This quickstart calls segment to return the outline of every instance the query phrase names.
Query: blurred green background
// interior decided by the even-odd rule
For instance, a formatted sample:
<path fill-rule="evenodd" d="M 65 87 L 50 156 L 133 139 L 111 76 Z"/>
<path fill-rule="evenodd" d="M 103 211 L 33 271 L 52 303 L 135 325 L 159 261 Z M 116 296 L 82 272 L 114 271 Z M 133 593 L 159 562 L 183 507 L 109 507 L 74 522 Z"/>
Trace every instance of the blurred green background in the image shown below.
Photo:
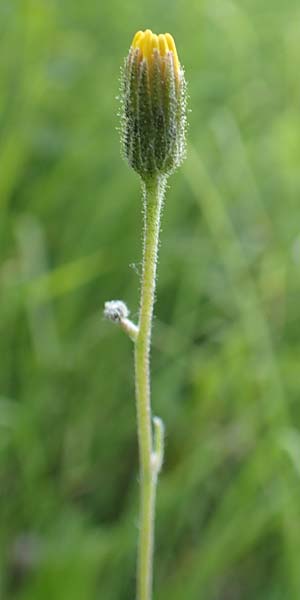
<path fill-rule="evenodd" d="M 161 600 L 296 600 L 300 599 L 300 410 L 299 405 L 300 363 L 300 112 L 299 108 L 300 8 L 298 0 L 176 0 L 168 2 L 43 0 L 0 0 L 0 347 L 0 598 L 6 600 L 134 600 L 138 502 L 138 470 L 131 344 L 123 333 L 102 319 L 103 301 L 117 297 L 126 301 L 137 318 L 142 223 L 139 180 L 120 159 L 117 125 L 119 70 L 136 29 L 173 33 L 189 84 L 190 118 L 188 158 L 181 170 L 171 178 L 163 218 L 153 349 L 153 409 L 167 424 L 166 457 L 158 493 L 154 599 Z"/>

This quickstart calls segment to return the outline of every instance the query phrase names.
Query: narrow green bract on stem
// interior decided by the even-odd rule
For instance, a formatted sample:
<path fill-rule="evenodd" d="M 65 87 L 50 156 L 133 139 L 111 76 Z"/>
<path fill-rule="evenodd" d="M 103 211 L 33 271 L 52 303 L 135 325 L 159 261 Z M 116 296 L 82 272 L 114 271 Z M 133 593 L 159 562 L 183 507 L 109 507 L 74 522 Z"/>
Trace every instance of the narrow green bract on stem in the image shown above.
<path fill-rule="evenodd" d="M 150 372 L 150 358 L 151 338 L 161 212 L 163 204 L 167 178 L 182 162 L 185 152 L 186 108 L 186 87 L 183 70 L 179 61 L 174 40 L 170 34 L 155 35 L 149 30 L 135 34 L 123 71 L 122 88 L 122 145 L 123 153 L 129 164 L 141 177 L 143 188 L 144 214 L 144 240 L 139 321 L 137 326 L 129 318 L 129 312 L 124 302 L 118 300 L 105 303 L 104 316 L 118 324 L 126 332 L 135 344 L 135 382 L 140 469 L 140 509 L 137 578 L 137 600 L 151 600 L 154 542 L 155 496 L 158 475 L 163 462 L 164 428 L 162 420 L 151 416 Z"/>

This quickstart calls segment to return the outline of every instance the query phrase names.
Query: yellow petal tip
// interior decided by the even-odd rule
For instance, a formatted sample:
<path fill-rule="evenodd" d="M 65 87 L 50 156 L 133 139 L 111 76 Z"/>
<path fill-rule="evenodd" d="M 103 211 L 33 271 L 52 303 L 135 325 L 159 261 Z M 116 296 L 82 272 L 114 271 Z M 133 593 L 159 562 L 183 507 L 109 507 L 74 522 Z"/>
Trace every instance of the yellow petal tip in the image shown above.
<path fill-rule="evenodd" d="M 169 52 L 172 53 L 175 74 L 178 78 L 180 70 L 180 65 L 174 39 L 170 33 L 155 35 L 149 28 L 144 31 L 138 31 L 134 36 L 131 44 L 132 48 L 140 50 L 140 56 L 141 60 L 147 60 L 150 65 L 152 64 L 155 50 L 157 50 L 162 58 L 166 56 Z"/>

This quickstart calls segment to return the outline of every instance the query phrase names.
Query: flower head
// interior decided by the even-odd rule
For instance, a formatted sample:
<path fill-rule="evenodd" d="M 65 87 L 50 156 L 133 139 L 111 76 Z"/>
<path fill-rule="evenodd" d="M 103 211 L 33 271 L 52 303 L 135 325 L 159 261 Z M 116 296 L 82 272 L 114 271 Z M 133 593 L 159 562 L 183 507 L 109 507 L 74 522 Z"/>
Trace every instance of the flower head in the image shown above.
<path fill-rule="evenodd" d="M 174 40 L 170 33 L 155 35 L 149 30 L 137 32 L 134 37 L 124 67 L 122 83 L 122 141 L 124 154 L 130 165 L 145 179 L 161 174 L 168 175 L 180 165 L 184 157 L 185 149 L 186 105 L 186 87 L 183 70 L 180 64 Z"/>

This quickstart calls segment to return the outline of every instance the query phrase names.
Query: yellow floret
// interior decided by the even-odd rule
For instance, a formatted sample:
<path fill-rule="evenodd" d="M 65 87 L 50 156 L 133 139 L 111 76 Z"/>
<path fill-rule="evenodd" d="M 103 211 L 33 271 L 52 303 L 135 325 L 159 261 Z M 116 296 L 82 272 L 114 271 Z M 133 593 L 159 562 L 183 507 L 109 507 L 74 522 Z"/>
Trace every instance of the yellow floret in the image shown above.
<path fill-rule="evenodd" d="M 173 54 L 174 70 L 177 77 L 179 76 L 180 69 L 180 65 L 174 40 L 170 33 L 156 35 L 150 30 L 148 29 L 144 31 L 138 31 L 135 35 L 132 42 L 132 47 L 140 50 L 142 60 L 145 59 L 151 64 L 153 60 L 153 52 L 155 48 L 157 50 L 162 58 L 169 52 Z"/>

